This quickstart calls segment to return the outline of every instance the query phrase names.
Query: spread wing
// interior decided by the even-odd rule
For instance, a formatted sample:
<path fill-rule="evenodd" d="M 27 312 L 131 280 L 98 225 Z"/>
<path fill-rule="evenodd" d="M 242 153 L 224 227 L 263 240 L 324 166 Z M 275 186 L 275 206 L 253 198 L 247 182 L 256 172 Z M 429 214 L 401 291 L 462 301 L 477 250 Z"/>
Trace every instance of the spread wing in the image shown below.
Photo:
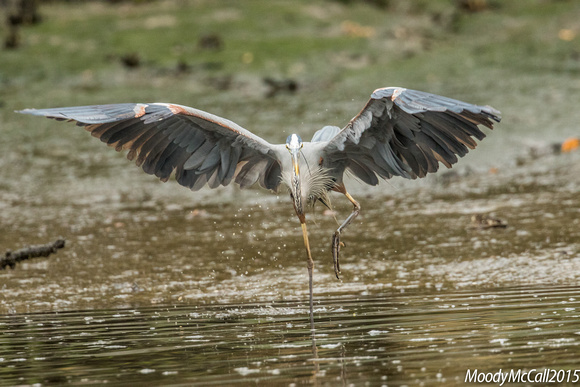
<path fill-rule="evenodd" d="M 428 173 L 437 171 L 440 162 L 449 168 L 470 150 L 475 148 L 477 144 L 473 138 L 480 140 L 486 136 L 477 125 L 493 129 L 493 121 L 500 122 L 500 112 L 488 106 L 479 106 L 424 92 L 394 87 L 376 89 L 362 111 L 331 139 L 325 149 L 325 153 L 330 162 L 343 163 L 349 171 L 366 183 L 373 185 L 379 184 L 377 176 L 386 179 L 397 176 L 413 179 L 424 176 Z"/>
<path fill-rule="evenodd" d="M 19 112 L 22 113 L 63 120 L 75 121 L 96 137 L 118 151 L 128 150 L 127 158 L 134 161 L 146 172 L 167 181 L 174 171 L 178 183 L 195 191 L 208 184 L 210 188 L 227 185 L 233 180 L 243 188 L 253 185 L 257 181 L 266 189 L 276 189 L 280 181 L 280 165 L 271 144 L 247 130 L 228 120 L 193 108 L 172 104 L 160 103 L 142 104 L 126 103 L 119 104 L 43 109 L 27 109 Z"/>

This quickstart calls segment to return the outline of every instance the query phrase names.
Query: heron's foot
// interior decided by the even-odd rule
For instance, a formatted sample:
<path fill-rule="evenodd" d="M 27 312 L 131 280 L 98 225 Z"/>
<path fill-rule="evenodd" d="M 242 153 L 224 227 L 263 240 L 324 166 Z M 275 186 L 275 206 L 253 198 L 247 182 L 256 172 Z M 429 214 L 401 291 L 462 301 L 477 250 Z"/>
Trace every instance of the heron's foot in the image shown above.
<path fill-rule="evenodd" d="M 339 232 L 335 232 L 332 239 L 332 252 L 334 268 L 335 274 L 338 280 L 339 278 L 340 280 L 339 274 L 341 273 L 340 269 L 339 258 L 340 248 L 346 246 L 340 240 L 340 234 Z"/>

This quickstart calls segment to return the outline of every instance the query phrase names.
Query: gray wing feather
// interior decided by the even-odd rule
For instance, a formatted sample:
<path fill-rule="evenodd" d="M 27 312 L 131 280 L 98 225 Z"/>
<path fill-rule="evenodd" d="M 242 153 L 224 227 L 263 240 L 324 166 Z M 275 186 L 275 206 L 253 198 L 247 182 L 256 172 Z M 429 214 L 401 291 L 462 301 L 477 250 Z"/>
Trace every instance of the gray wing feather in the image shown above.
<path fill-rule="evenodd" d="M 323 129 L 319 139 L 327 139 L 330 133 L 334 134 L 324 149 L 325 157 L 329 163 L 342 163 L 346 169 L 366 183 L 374 185 L 378 182 L 376 176 L 386 179 L 397 176 L 413 179 L 437 171 L 440 163 L 449 167 L 477 145 L 474 139 L 482 140 L 486 135 L 479 129 L 480 124 L 492 130 L 494 121 L 500 122 L 500 112 L 488 106 L 474 105 L 445 97 L 419 91 L 393 87 L 376 89 L 362 111 L 341 130 L 336 133 Z M 369 169 L 375 176 L 370 178 Z"/>
<path fill-rule="evenodd" d="M 125 103 L 121 104 L 71 107 L 50 109 L 27 109 L 19 112 L 61 120 L 75 121 L 96 137 L 118 151 L 129 150 L 127 157 L 143 168 L 146 173 L 158 176 L 161 180 L 167 181 L 174 172 L 179 184 L 183 185 L 196 191 L 206 184 L 213 188 L 222 185 L 227 185 L 235 178 L 236 182 L 245 188 L 257 181 L 265 188 L 275 190 L 281 181 L 279 162 L 271 144 L 229 120 L 192 108 L 174 104 L 158 103 L 145 104 Z M 241 170 L 246 178 L 237 176 Z M 245 170 L 241 167 L 249 165 Z"/>

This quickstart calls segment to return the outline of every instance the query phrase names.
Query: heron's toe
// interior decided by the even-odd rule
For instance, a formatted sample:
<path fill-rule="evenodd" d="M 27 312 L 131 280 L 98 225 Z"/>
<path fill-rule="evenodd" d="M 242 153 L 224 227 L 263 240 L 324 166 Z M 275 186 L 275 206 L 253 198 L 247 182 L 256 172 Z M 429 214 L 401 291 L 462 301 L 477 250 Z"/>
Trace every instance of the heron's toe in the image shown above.
<path fill-rule="evenodd" d="M 339 255 L 341 246 L 345 246 L 343 245 L 345 244 L 340 241 L 340 235 L 337 231 L 333 236 L 332 241 L 332 252 L 334 268 L 335 274 L 338 280 L 339 279 L 341 278 L 339 276 L 340 272 Z"/>

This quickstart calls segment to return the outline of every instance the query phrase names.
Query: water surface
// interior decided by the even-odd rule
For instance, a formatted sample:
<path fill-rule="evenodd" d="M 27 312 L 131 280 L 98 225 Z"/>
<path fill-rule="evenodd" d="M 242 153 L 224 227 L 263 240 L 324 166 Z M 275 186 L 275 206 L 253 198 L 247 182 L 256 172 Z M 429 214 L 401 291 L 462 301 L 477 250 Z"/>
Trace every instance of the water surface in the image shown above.
<path fill-rule="evenodd" d="M 314 345 L 310 333 L 306 306 L 290 302 L 276 302 L 260 304 L 222 304 L 218 306 L 160 306 L 129 309 L 60 312 L 4 316 L 0 317 L 0 327 L 4 333 L 0 339 L 0 377 L 3 385 L 40 383 L 44 384 L 185 385 L 265 384 L 363 385 L 368 382 L 372 385 L 458 385 L 463 383 L 467 369 L 488 372 L 515 369 L 574 369 L 580 355 L 579 334 L 580 291 L 575 287 L 559 286 L 546 288 L 538 287 L 499 288 L 492 291 L 420 292 L 389 292 L 370 296 L 319 298 L 316 310 L 316 329 Z"/>
<path fill-rule="evenodd" d="M 353 189 L 363 206 L 362 216 L 345 232 L 341 281 L 335 279 L 328 247 L 336 218 L 345 218 L 351 207 L 335 195 L 336 215 L 319 208 L 309 220 L 315 262 L 315 341 L 309 331 L 306 265 L 299 227 L 285 194 L 272 195 L 226 188 L 203 204 L 156 183 L 150 195 L 133 195 L 116 186 L 100 188 L 98 178 L 70 195 L 14 198 L 4 195 L 3 225 L 14 230 L 1 235 L 3 244 L 46 239 L 54 235 L 65 236 L 69 245 L 53 257 L 19 264 L 15 270 L 1 271 L 0 384 L 125 384 L 176 385 L 254 383 L 341 385 L 462 384 L 468 368 L 494 372 L 512 369 L 575 369 L 578 357 L 578 278 L 580 274 L 579 155 L 571 154 L 528 160 L 516 168 L 497 171 L 478 171 L 460 175 L 446 175 L 409 186 L 397 183 L 380 187 L 377 195 L 355 184 Z M 473 213 L 499 217 L 509 225 L 505 228 L 477 229 L 470 224 Z M 114 193 L 98 200 L 101 190 Z"/>

